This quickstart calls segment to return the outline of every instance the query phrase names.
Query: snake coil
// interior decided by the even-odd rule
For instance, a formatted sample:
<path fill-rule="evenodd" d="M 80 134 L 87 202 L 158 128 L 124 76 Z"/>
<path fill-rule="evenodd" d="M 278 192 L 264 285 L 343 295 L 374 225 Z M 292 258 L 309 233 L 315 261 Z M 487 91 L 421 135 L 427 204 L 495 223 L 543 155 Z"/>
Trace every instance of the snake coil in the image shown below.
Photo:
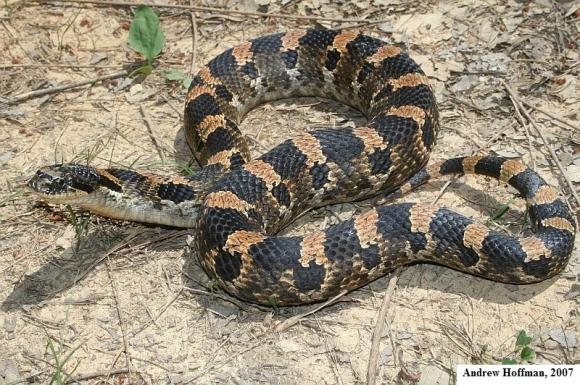
<path fill-rule="evenodd" d="M 48 201 L 75 204 L 109 217 L 196 228 L 195 247 L 205 270 L 227 291 L 245 300 L 266 304 L 291 305 L 323 300 L 346 290 L 353 290 L 402 265 L 418 261 L 438 263 L 471 274 L 506 283 L 529 283 L 544 280 L 563 270 L 572 252 L 577 225 L 567 205 L 539 175 L 515 160 L 489 156 L 456 158 L 426 167 L 439 128 L 436 102 L 427 78 L 418 65 L 399 48 L 372 37 L 348 31 L 308 30 L 267 35 L 241 44 L 213 58 L 195 77 L 186 98 L 185 121 L 188 142 L 203 169 L 188 178 L 172 178 L 120 169 L 99 169 L 76 165 L 54 165 L 41 169 L 28 184 Z M 395 195 L 406 192 L 434 176 L 464 173 L 487 175 L 514 186 L 526 199 L 533 236 L 517 237 L 498 232 L 448 209 L 424 204 L 406 203 L 377 207 L 324 230 L 301 236 L 277 236 L 277 232 L 304 211 L 332 203 L 359 200 L 383 192 Z M 237 126 L 249 110 L 267 101 L 298 96 L 319 96 L 333 99 L 359 109 L 369 120 L 362 128 L 322 129 L 296 135 L 255 160 L 250 160 L 247 144 Z"/>

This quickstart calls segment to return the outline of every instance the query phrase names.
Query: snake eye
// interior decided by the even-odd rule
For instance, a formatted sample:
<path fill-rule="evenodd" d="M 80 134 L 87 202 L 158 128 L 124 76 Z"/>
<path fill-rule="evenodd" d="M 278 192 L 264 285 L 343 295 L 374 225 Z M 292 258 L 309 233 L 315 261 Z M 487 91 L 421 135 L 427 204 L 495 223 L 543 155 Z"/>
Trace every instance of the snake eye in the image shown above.
<path fill-rule="evenodd" d="M 67 184 L 68 184 L 66 180 L 61 178 L 57 178 L 53 180 L 52 185 L 54 187 L 53 190 L 60 191 L 66 189 Z"/>

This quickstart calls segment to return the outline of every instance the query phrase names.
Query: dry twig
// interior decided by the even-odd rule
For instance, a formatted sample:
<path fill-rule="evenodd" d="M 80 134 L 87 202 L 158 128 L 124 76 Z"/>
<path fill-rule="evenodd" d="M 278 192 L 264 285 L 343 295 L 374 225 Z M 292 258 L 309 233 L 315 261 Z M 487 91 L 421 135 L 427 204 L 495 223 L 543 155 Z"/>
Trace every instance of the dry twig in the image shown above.
<path fill-rule="evenodd" d="M 510 93 L 510 99 L 512 102 L 518 120 L 524 129 L 525 134 L 528 142 L 528 150 L 530 158 L 531 165 L 533 170 L 536 171 L 536 166 L 535 162 L 534 151 L 532 144 L 529 128 L 524 119 L 513 96 Z"/>
<path fill-rule="evenodd" d="M 43 371 L 37 371 L 25 377 L 21 377 L 21 378 L 14 381 L 8 382 L 3 385 L 15 385 L 20 384 L 33 382 L 31 380 L 40 375 L 44 373 Z"/>
<path fill-rule="evenodd" d="M 294 316 L 287 319 L 276 326 L 275 330 L 278 332 L 282 332 L 298 323 L 301 319 L 313 314 L 326 307 L 336 302 L 340 298 L 345 295 L 349 291 L 343 290 L 339 294 L 312 310 L 305 313 Z"/>
<path fill-rule="evenodd" d="M 0 70 L 14 69 L 23 68 L 59 68 L 78 69 L 82 68 L 97 69 L 111 69 L 123 67 L 123 64 L 113 65 L 97 65 L 75 64 L 49 63 L 37 63 L 33 64 L 0 64 Z"/>
<path fill-rule="evenodd" d="M 566 125 L 575 130 L 580 131 L 580 127 L 567 120 L 555 115 L 550 112 L 543 109 L 532 104 L 531 103 L 521 99 L 521 103 L 557 121 Z"/>
<path fill-rule="evenodd" d="M 100 371 L 93 372 L 85 374 L 78 375 L 74 377 L 67 381 L 67 383 L 74 383 L 94 378 L 99 377 L 109 377 L 112 375 L 121 374 L 125 373 L 130 372 L 130 368 L 122 368 L 120 369 L 116 369 Z"/>
<path fill-rule="evenodd" d="M 166 159 L 164 153 L 164 152 L 159 142 L 159 141 L 153 131 L 153 126 L 150 121 L 148 117 L 142 104 L 140 106 L 140 112 L 144 121 L 148 131 L 153 144 L 155 146 L 156 150 L 158 153 L 162 162 L 162 163 L 166 163 Z"/>
<path fill-rule="evenodd" d="M 206 368 L 205 368 L 198 374 L 184 382 L 187 384 L 191 383 L 195 383 L 195 381 L 209 373 L 213 370 L 217 369 L 227 364 L 232 362 L 235 358 L 244 354 L 247 352 L 252 350 L 264 344 L 264 333 L 256 338 L 257 342 L 242 350 L 238 352 L 234 353 L 225 359 L 216 363 L 213 363 Z"/>
<path fill-rule="evenodd" d="M 344 383 L 338 369 L 338 359 L 334 347 L 330 344 L 326 335 L 322 333 L 322 337 L 325 347 L 326 351 L 328 355 L 329 359 L 336 381 L 337 385 L 343 385 Z M 313 319 L 315 319 L 319 328 L 323 329 L 322 325 L 315 315 Z"/>
<path fill-rule="evenodd" d="M 253 308 L 261 310 L 266 311 L 266 308 L 263 308 L 258 305 L 251 304 L 247 306 L 244 302 L 236 300 L 234 296 L 227 295 L 223 295 L 219 293 L 215 292 L 208 291 L 182 286 L 182 290 L 186 291 L 193 294 L 204 295 L 213 297 L 218 298 L 222 300 L 232 304 L 239 308 L 239 309 L 247 312 L 251 312 Z M 188 276 L 188 278 L 192 278 Z"/>
<path fill-rule="evenodd" d="M 10 37 L 28 58 L 31 62 L 34 62 L 34 58 L 31 56 L 30 52 L 23 47 L 21 43 L 19 38 L 16 36 L 14 34 L 8 26 L 8 25 L 4 20 L 0 20 L 0 23 L 4 28 Z"/>
<path fill-rule="evenodd" d="M 107 267 L 107 271 L 111 285 L 112 290 L 117 314 L 121 331 L 123 341 L 125 357 L 126 361 L 126 366 L 128 370 L 130 376 L 132 371 L 131 368 L 131 357 L 129 352 L 127 339 L 126 337 L 125 324 L 120 307 L 120 303 L 116 287 L 111 269 L 110 262 L 108 256 L 106 262 Z"/>
<path fill-rule="evenodd" d="M 150 321 L 131 331 L 130 332 L 131 336 L 135 336 L 147 328 L 152 324 L 154 324 L 169 307 L 180 297 L 183 292 L 184 288 L 182 287 L 173 297 L 173 298 L 166 303 L 157 314 L 154 318 L 153 316 Z"/>
<path fill-rule="evenodd" d="M 123 77 L 127 76 L 129 74 L 125 71 L 122 71 L 110 74 L 91 79 L 85 80 L 78 82 L 70 84 L 44 89 L 33 91 L 15 96 L 7 100 L 7 104 L 16 104 L 29 99 L 56 93 L 67 90 L 87 85 L 90 85 L 101 81 Z"/>
<path fill-rule="evenodd" d="M 192 26 L 192 50 L 191 54 L 190 73 L 194 73 L 194 68 L 196 64 L 197 39 L 198 34 L 197 27 L 197 22 L 195 14 L 196 13 L 192 10 L 190 13 L 191 22 Z M 189 0 L 189 4 L 193 7 L 193 0 Z"/>
<path fill-rule="evenodd" d="M 85 270 L 79 273 L 75 278 L 71 284 L 70 287 L 74 286 L 88 274 L 88 272 L 92 271 L 96 265 L 100 264 L 104 259 L 108 257 L 112 254 L 118 251 L 122 248 L 128 245 L 135 237 L 139 235 L 142 230 L 138 229 L 135 229 L 127 233 L 126 237 L 111 247 L 101 256 L 96 260 Z"/>
<path fill-rule="evenodd" d="M 159 368 L 163 370 L 168 373 L 175 373 L 174 371 L 162 365 L 155 361 L 148 359 L 138 357 L 134 356 L 131 356 L 131 359 L 135 361 L 139 361 Z M 111 352 L 107 351 L 97 348 L 93 349 L 100 353 L 110 356 L 115 356 L 118 354 Z"/>
<path fill-rule="evenodd" d="M 291 15 L 285 14 L 244 11 L 212 7 L 183 5 L 159 3 L 151 5 L 158 8 L 169 8 L 214 13 L 234 14 L 248 16 L 259 17 L 280 18 L 294 20 L 327 21 L 344 23 L 346 22 L 355 23 L 379 23 L 386 20 L 373 20 L 341 18 L 334 17 L 312 16 Z M 84 4 L 90 4 L 124 7 L 136 6 L 140 4 L 134 2 L 91 0 L 33 0 L 30 2 L 47 3 L 52 3 L 57 2 L 61 3 Z"/>
<path fill-rule="evenodd" d="M 374 330 L 373 329 L 372 341 L 368 364 L 367 371 L 367 385 L 374 385 L 376 382 L 379 353 L 380 340 L 383 333 L 386 314 L 400 274 L 397 270 L 391 278 L 386 291 L 383 297 L 383 300 L 378 314 Z"/>
<path fill-rule="evenodd" d="M 446 181 L 444 185 L 439 191 L 435 198 L 433 199 L 431 203 L 432 205 L 436 204 L 438 200 L 442 197 L 446 190 L 450 185 L 450 184 L 458 178 L 458 176 L 453 176 L 451 180 Z"/>

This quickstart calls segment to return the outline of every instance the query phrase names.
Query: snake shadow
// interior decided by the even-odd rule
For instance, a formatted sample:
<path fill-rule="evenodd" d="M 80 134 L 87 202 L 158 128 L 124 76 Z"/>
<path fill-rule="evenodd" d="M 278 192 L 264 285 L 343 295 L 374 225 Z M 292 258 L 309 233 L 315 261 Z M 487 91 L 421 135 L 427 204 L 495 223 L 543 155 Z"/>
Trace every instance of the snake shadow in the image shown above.
<path fill-rule="evenodd" d="M 24 276 L 14 287 L 12 291 L 2 303 L 0 309 L 4 311 L 10 311 L 28 306 L 39 305 L 56 297 L 76 285 L 93 272 L 95 268 L 107 258 L 125 247 L 136 247 L 144 251 L 164 251 L 179 250 L 183 248 L 184 241 L 175 242 L 171 235 L 180 232 L 167 228 L 168 233 L 163 232 L 159 234 L 158 230 L 152 226 L 127 226 L 120 227 L 108 224 L 96 228 L 84 237 L 78 247 L 74 241 L 71 246 L 50 257 L 48 262 L 35 271 Z M 156 242 L 152 242 L 152 239 L 160 239 Z"/>

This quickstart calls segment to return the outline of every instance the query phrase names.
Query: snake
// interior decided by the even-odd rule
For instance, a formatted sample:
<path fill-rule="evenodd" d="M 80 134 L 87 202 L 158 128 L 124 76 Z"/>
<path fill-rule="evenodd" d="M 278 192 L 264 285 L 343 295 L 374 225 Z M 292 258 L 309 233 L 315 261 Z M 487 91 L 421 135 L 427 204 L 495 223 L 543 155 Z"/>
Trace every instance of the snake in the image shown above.
<path fill-rule="evenodd" d="M 225 291 L 243 300 L 266 305 L 298 305 L 326 300 L 346 291 L 357 289 L 401 266 L 421 262 L 439 264 L 469 274 L 508 284 L 527 284 L 545 280 L 563 271 L 572 253 L 576 231 L 576 220 L 561 193 L 519 160 L 491 155 L 458 157 L 431 164 L 427 163 L 440 128 L 437 102 L 427 76 L 402 48 L 370 36 L 348 30 L 307 29 L 275 33 L 244 42 L 212 58 L 193 78 L 185 100 L 184 121 L 186 140 L 201 168 L 190 176 L 168 176 L 117 168 L 98 168 L 81 164 L 67 163 L 41 167 L 27 184 L 43 200 L 53 203 L 74 205 L 106 217 L 193 229 L 193 250 L 207 274 Z M 280 231 L 306 211 L 331 204 L 355 201 L 377 196 L 399 197 L 434 177 L 464 174 L 484 175 L 514 187 L 525 200 L 530 231 L 523 235 L 510 235 L 444 207 L 423 203 L 382 204 L 321 230 L 302 235 L 279 235 Z M 238 126 L 248 112 L 263 103 L 300 96 L 325 97 L 359 110 L 368 120 L 358 127 L 324 128 L 297 133 L 257 158 L 251 160 L 248 143 Z"/>

